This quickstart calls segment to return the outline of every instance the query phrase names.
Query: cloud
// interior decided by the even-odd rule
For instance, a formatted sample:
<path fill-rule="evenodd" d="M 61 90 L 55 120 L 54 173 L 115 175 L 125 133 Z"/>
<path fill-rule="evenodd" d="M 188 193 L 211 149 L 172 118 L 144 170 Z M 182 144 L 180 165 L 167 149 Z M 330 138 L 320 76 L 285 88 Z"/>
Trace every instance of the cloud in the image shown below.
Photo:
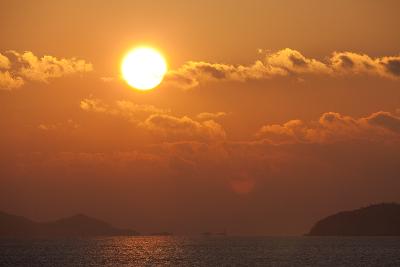
<path fill-rule="evenodd" d="M 305 232 L 315 220 L 326 212 L 327 205 L 333 211 L 343 209 L 343 200 L 352 200 L 344 205 L 355 206 L 377 201 L 398 201 L 399 176 L 398 159 L 400 155 L 399 147 L 377 143 L 367 143 L 361 146 L 355 143 L 288 145 L 277 146 L 265 143 L 251 144 L 181 142 L 177 143 L 165 143 L 151 147 L 140 147 L 124 151 L 81 150 L 65 152 L 60 151 L 8 153 L 1 151 L 2 194 L 9 203 L 25 203 L 28 208 L 34 204 L 41 208 L 45 202 L 60 203 L 53 212 L 61 210 L 67 212 L 80 208 L 89 196 L 96 201 L 88 202 L 87 209 L 94 209 L 100 205 L 108 208 L 111 217 L 115 219 L 115 210 L 129 202 L 137 212 L 131 218 L 141 229 L 149 225 L 149 209 L 157 222 L 166 217 L 186 218 L 184 222 L 178 221 L 169 224 L 170 229 L 178 233 L 186 225 L 196 225 L 188 231 L 199 232 L 203 229 L 222 229 L 235 220 L 245 233 L 288 234 L 300 234 Z M 75 192 L 76 202 L 70 202 L 70 192 Z M 126 211 L 121 210 L 121 221 L 126 220 Z M 112 194 L 119 197 L 103 198 Z M 340 203 L 331 208 L 332 203 Z M 50 190 L 40 191 L 43 187 Z M 148 206 L 143 209 L 143 202 Z M 22 192 L 16 196 L 15 191 Z M 209 218 L 216 219 L 209 222 Z"/>
<path fill-rule="evenodd" d="M 350 52 L 334 52 L 325 62 L 315 59 L 306 57 L 298 51 L 288 48 L 286 48 L 273 53 L 268 53 L 262 58 L 249 65 L 234 65 L 230 64 L 189 61 L 176 70 L 170 70 L 166 77 L 166 82 L 184 89 L 190 89 L 207 82 L 216 81 L 240 81 L 270 79 L 274 77 L 291 76 L 316 75 L 326 75 L 329 77 L 339 77 L 345 75 L 371 75 L 385 78 L 400 79 L 400 56 L 394 56 L 377 58 L 373 58 L 367 55 Z"/>
<path fill-rule="evenodd" d="M 400 56 L 394 57 L 371 58 L 370 56 L 363 54 L 358 54 L 350 52 L 335 52 L 330 59 L 330 63 L 332 68 L 336 73 L 340 75 L 355 74 L 364 74 L 380 76 L 386 78 L 391 78 L 395 79 L 400 78 Z"/>
<path fill-rule="evenodd" d="M 35 81 L 47 83 L 50 79 L 80 73 L 85 73 L 93 70 L 93 65 L 81 59 L 73 58 L 68 59 L 64 58 L 59 59 L 55 57 L 47 55 L 40 58 L 28 51 L 21 53 L 14 51 L 8 51 L 6 56 L 0 54 L 0 69 L 7 69 L 7 71 L 0 71 L 0 89 L 8 90 L 20 87 L 27 81 Z"/>
<path fill-rule="evenodd" d="M 98 99 L 88 98 L 87 98 L 80 101 L 80 108 L 83 110 L 88 111 L 101 112 L 108 113 L 112 113 L 114 112 L 110 111 L 109 106 L 102 103 L 102 101 Z"/>
<path fill-rule="evenodd" d="M 274 69 L 278 69 L 281 71 L 276 71 L 276 73 L 283 73 L 287 75 L 292 73 L 296 74 L 309 73 L 319 74 L 317 73 L 329 74 L 331 71 L 329 67 L 323 63 L 315 59 L 307 58 L 298 51 L 286 48 L 275 53 L 267 54 L 264 60 L 264 65 L 268 68 Z"/>
<path fill-rule="evenodd" d="M 107 104 L 99 99 L 87 98 L 80 101 L 80 106 L 82 110 L 107 114 L 124 118 L 135 124 L 139 128 L 144 129 L 165 140 L 219 140 L 224 139 L 226 135 L 224 130 L 221 125 L 210 118 L 215 118 L 224 116 L 224 112 L 214 113 L 201 113 L 203 118 L 197 121 L 187 116 L 178 117 L 171 115 L 169 109 L 163 109 L 150 105 L 139 104 L 126 100 L 115 101 L 113 104 Z"/>
<path fill-rule="evenodd" d="M 132 169 L 136 169 L 138 174 L 143 173 L 143 169 L 148 169 L 147 173 L 151 172 L 155 165 L 160 168 L 165 165 L 156 154 L 150 154 L 143 151 L 119 151 L 115 152 L 51 152 L 47 153 L 41 152 L 35 152 L 26 154 L 22 153 L 17 156 L 18 160 L 22 161 L 27 160 L 32 161 L 28 164 L 51 174 L 55 175 L 71 173 L 78 173 L 84 169 L 85 169 L 87 173 L 108 173 L 113 172 L 119 174 L 129 171 L 132 175 Z M 22 169 L 21 172 L 28 176 L 29 171 Z"/>
<path fill-rule="evenodd" d="M 82 110 L 89 111 L 123 117 L 133 122 L 138 123 L 142 119 L 147 118 L 151 114 L 162 114 L 169 113 L 171 110 L 158 108 L 152 105 L 144 104 L 139 104 L 126 100 L 120 100 L 116 101 L 111 104 L 104 103 L 102 100 L 94 98 L 87 98 L 80 101 L 80 107 Z"/>
<path fill-rule="evenodd" d="M 42 123 L 38 125 L 38 129 L 45 132 L 57 130 L 67 130 L 76 129 L 80 127 L 80 125 L 72 120 L 73 119 L 70 119 L 65 122 L 59 123 L 61 122 L 55 123 Z"/>
<path fill-rule="evenodd" d="M 10 62 L 8 58 L 2 54 L 0 52 L 0 69 L 9 69 L 10 67 Z"/>
<path fill-rule="evenodd" d="M 374 60 L 368 56 L 350 52 L 334 52 L 332 56 L 329 60 L 332 68 L 336 74 L 341 75 L 345 75 L 350 73 L 355 74 L 360 74 L 364 73 L 369 74 L 373 74 L 377 72 L 377 66 L 375 60 Z"/>
<path fill-rule="evenodd" d="M 133 115 L 137 113 L 141 113 L 141 112 L 145 113 L 160 114 L 168 113 L 171 111 L 168 109 L 164 109 L 158 108 L 153 105 L 143 104 L 137 104 L 130 101 L 124 100 L 118 100 L 120 101 L 116 101 L 116 104 L 119 109 L 124 112 L 128 114 Z"/>
<path fill-rule="evenodd" d="M 359 118 L 355 118 L 337 113 L 333 112 L 329 112 L 322 114 L 318 121 L 314 121 L 307 123 L 300 120 L 291 120 L 283 124 L 272 124 L 263 126 L 256 135 L 261 139 L 276 144 L 301 143 L 332 143 L 342 141 L 355 140 L 378 140 L 383 141 L 400 140 L 400 117 L 391 113 L 381 111 L 372 114 L 366 117 Z"/>
<path fill-rule="evenodd" d="M 143 128 L 147 129 L 156 134 L 169 140 L 220 140 L 225 139 L 226 135 L 221 125 L 212 120 L 209 120 L 201 122 L 196 121 L 186 116 L 181 117 L 177 117 L 165 114 L 153 114 L 147 118 L 144 122 L 140 124 Z"/>
<path fill-rule="evenodd" d="M 384 57 L 384 58 L 380 60 L 380 62 L 384 67 L 386 71 L 388 74 L 397 78 L 400 78 L 400 57 Z"/>
<path fill-rule="evenodd" d="M 386 129 L 395 133 L 400 134 L 400 117 L 392 114 L 388 112 L 384 112 L 382 111 L 373 114 L 365 119 L 368 123 L 368 124 Z"/>
<path fill-rule="evenodd" d="M 9 71 L 0 71 L 0 91 L 1 89 L 6 90 L 10 90 L 12 89 L 21 87 L 25 82 L 24 81 L 21 77 L 13 77 L 10 73 Z"/>
<path fill-rule="evenodd" d="M 183 89 L 190 89 L 195 87 L 204 82 L 211 81 L 239 81 L 243 82 L 247 80 L 256 79 L 261 79 L 269 77 L 272 75 L 284 75 L 286 71 L 278 69 L 270 68 L 260 61 L 256 61 L 253 65 L 246 66 L 240 65 L 234 65 L 191 61 L 186 63 L 178 69 L 168 72 L 165 79 L 167 83 L 170 83 Z"/>
<path fill-rule="evenodd" d="M 199 114 L 196 116 L 199 120 L 213 120 L 225 117 L 227 114 L 224 112 L 218 112 L 212 113 L 208 112 L 204 112 Z"/>
<path fill-rule="evenodd" d="M 275 144 L 316 143 L 331 143 L 354 140 L 367 140 L 388 142 L 400 140 L 400 117 L 397 111 L 392 113 L 383 111 L 379 111 L 364 117 L 358 118 L 334 112 L 324 112 L 317 121 L 305 121 L 297 119 L 290 120 L 282 124 L 269 124 L 262 126 L 256 134 L 256 142 L 261 141 Z M 226 141 L 226 133 L 223 127 L 215 121 L 225 116 L 225 112 L 205 112 L 198 114 L 195 118 L 172 115 L 170 110 L 160 108 L 150 105 L 141 105 L 125 100 L 116 101 L 111 104 L 107 104 L 98 99 L 87 98 L 81 101 L 80 105 L 82 110 L 122 117 L 135 124 L 138 128 L 146 130 L 153 134 L 159 142 L 192 141 Z"/>

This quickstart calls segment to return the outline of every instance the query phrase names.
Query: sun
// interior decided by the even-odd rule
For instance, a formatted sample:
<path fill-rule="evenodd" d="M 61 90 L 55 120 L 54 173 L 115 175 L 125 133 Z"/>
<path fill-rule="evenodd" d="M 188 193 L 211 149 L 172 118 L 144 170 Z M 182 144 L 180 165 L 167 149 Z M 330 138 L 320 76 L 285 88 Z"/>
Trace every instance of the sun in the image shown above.
<path fill-rule="evenodd" d="M 131 86 L 139 90 L 145 91 L 153 89 L 161 83 L 167 71 L 167 65 L 166 61 L 162 55 L 157 50 L 147 47 L 139 47 L 129 52 L 124 58 L 121 65 L 121 71 L 123 79 Z"/>

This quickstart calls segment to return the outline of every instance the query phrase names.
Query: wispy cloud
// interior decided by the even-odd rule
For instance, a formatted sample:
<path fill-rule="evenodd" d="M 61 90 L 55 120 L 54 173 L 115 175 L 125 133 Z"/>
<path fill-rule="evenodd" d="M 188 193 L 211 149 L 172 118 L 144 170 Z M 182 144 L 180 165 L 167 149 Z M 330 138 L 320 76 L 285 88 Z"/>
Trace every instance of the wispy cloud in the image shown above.
<path fill-rule="evenodd" d="M 143 118 L 147 118 L 150 114 L 166 114 L 171 111 L 168 109 L 164 109 L 158 108 L 152 105 L 146 104 L 138 104 L 131 101 L 125 100 L 120 100 L 110 103 L 106 103 L 100 99 L 94 98 L 87 98 L 80 101 L 80 107 L 82 110 L 94 112 L 101 113 L 122 117 L 132 122 L 139 123 Z"/>
<path fill-rule="evenodd" d="M 80 125 L 72 120 L 73 119 L 70 119 L 65 122 L 49 123 L 42 123 L 38 125 L 38 129 L 43 131 L 46 132 L 58 130 L 62 130 L 67 131 L 76 129 L 80 127 Z"/>

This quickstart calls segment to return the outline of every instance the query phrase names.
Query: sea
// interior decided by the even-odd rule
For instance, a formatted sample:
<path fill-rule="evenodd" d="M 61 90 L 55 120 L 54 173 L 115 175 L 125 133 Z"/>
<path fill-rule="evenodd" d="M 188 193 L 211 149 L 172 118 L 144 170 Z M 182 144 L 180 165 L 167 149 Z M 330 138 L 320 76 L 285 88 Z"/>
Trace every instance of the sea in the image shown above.
<path fill-rule="evenodd" d="M 0 266 L 400 266 L 400 237 L 270 237 L 226 236 L 139 236 L 137 237 L 78 238 L 74 239 L 40 239 L 28 240 L 0 239 Z"/>

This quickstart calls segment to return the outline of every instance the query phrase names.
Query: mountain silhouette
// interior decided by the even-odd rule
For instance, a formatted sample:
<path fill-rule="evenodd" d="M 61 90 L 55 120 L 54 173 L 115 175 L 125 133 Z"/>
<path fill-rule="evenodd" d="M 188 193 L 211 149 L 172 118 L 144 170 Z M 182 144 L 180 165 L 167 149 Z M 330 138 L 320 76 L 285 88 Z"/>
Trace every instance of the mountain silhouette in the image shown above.
<path fill-rule="evenodd" d="M 344 211 L 327 217 L 317 222 L 311 229 L 308 235 L 313 236 L 400 236 L 400 205 L 395 203 L 384 203 L 380 204 L 377 204 L 351 211 Z"/>
<path fill-rule="evenodd" d="M 116 228 L 105 222 L 82 214 L 49 222 L 35 222 L 24 217 L 14 215 L 0 212 L 0 237 L 15 237 L 20 238 L 43 237 L 78 237 L 101 236 L 113 236 L 122 235 L 129 236 L 138 235 L 139 233 L 133 230 Z"/>

